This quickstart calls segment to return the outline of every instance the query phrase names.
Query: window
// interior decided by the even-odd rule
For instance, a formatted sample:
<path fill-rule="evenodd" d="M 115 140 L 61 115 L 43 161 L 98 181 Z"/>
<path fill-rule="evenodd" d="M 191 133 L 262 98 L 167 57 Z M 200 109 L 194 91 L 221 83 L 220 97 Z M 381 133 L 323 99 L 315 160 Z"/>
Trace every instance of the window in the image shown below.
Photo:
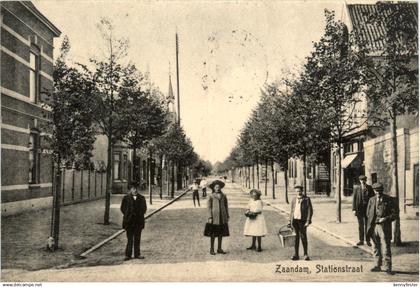
<path fill-rule="evenodd" d="M 39 52 L 35 49 L 31 49 L 30 56 L 30 73 L 29 82 L 30 80 L 29 86 L 30 90 L 29 95 L 31 102 L 36 102 L 38 98 L 39 94 L 39 64 Z"/>
<path fill-rule="evenodd" d="M 121 154 L 119 153 L 115 153 L 114 156 L 114 179 L 121 179 L 121 173 L 120 175 L 121 165 Z"/>
<path fill-rule="evenodd" d="M 371 176 L 372 184 L 377 183 L 377 173 L 372 173 Z"/>
<path fill-rule="evenodd" d="M 128 177 L 127 173 L 128 171 L 128 166 L 127 168 L 128 163 L 128 159 L 127 154 L 124 154 L 123 157 L 123 179 L 127 179 Z"/>
<path fill-rule="evenodd" d="M 31 132 L 29 136 L 29 183 L 38 183 L 39 181 L 40 159 L 39 138 L 39 134 L 36 132 Z"/>

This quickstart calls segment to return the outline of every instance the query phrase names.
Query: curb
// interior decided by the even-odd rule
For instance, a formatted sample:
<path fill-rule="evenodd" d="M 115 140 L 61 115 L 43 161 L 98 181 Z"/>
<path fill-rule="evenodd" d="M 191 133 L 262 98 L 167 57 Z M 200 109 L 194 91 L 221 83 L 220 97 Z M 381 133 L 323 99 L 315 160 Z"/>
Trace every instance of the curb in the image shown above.
<path fill-rule="evenodd" d="M 90 248 L 78 256 L 83 259 L 87 257 L 87 255 L 98 249 L 108 242 L 112 240 L 120 235 L 126 231 L 124 229 L 120 229 L 120 230 L 116 232 L 107 238 L 103 240 L 94 246 Z M 149 213 L 145 215 L 145 220 L 146 220 L 156 213 L 159 212 L 165 208 L 178 200 L 182 197 L 187 193 L 189 192 L 189 188 L 185 190 L 179 195 L 178 196 Z"/>
<path fill-rule="evenodd" d="M 370 247 L 362 246 L 358 246 L 353 242 L 347 239 L 320 226 L 316 224 L 312 223 L 311 226 L 317 230 L 329 235 L 330 236 L 340 240 L 352 247 L 356 249 L 359 249 L 371 255 L 373 254 L 373 252 Z M 269 206 L 289 216 L 290 214 L 289 212 L 278 206 L 273 204 L 268 200 L 264 199 L 263 202 L 264 202 Z M 246 188 L 241 185 L 239 185 L 244 192 L 248 192 Z"/>

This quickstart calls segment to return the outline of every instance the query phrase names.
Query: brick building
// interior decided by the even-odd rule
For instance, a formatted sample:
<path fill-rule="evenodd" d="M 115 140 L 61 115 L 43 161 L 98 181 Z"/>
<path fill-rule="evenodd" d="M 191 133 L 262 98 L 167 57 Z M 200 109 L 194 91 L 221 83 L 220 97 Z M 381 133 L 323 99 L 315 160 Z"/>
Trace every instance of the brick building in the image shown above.
<path fill-rule="evenodd" d="M 389 126 L 383 129 L 375 128 L 368 119 L 363 126 L 346 136 L 342 154 L 342 189 L 344 197 L 352 194 L 354 184 L 358 184 L 358 175 L 366 175 L 369 183 L 382 182 L 387 192 L 393 189 L 391 161 L 391 135 Z M 399 180 L 400 195 L 404 210 L 409 206 L 418 209 L 418 115 L 402 115 L 397 118 L 398 158 Z M 344 21 L 349 29 L 357 31 L 366 42 L 369 50 L 369 56 L 381 62 L 381 48 L 383 44 L 378 40 L 380 35 L 384 32 L 384 27 L 368 23 L 368 14 L 377 11 L 376 4 L 356 4 L 346 6 Z M 333 150 L 331 158 L 332 192 L 336 190 L 338 181 L 337 158 L 337 150 Z M 376 108 L 370 105 L 365 94 L 356 95 L 361 100 L 356 110 L 367 110 Z M 417 27 L 418 18 L 417 3 L 412 3 L 413 26 Z M 417 58 L 412 61 L 417 70 L 418 66 Z"/>
<path fill-rule="evenodd" d="M 44 144 L 43 135 L 40 131 L 39 126 L 44 120 L 43 97 L 41 91 L 53 89 L 53 58 L 54 38 L 59 36 L 61 32 L 43 15 L 36 8 L 31 2 L 24 1 L 18 2 L 9 2 L 3 1 L 0 3 L 1 9 L 1 160 L 1 193 L 2 213 L 12 213 L 17 210 L 36 208 L 47 206 L 51 204 L 51 184 L 52 162 L 50 156 L 42 150 Z"/>

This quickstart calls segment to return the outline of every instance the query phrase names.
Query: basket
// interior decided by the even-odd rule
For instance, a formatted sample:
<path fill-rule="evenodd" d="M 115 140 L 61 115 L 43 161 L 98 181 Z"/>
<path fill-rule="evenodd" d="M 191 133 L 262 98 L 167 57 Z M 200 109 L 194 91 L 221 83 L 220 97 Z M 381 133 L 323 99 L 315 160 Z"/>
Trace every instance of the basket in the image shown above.
<path fill-rule="evenodd" d="M 285 225 L 281 227 L 280 228 L 277 235 L 278 235 L 282 247 L 290 247 L 294 246 L 295 242 L 296 235 L 291 227 L 288 227 L 288 225 Z"/>

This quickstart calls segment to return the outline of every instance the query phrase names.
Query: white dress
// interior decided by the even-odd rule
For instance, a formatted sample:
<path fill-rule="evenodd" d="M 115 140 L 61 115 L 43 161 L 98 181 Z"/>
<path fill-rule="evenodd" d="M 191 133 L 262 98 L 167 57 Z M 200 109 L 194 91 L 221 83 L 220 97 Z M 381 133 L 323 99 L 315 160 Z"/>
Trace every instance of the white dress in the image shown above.
<path fill-rule="evenodd" d="M 263 213 L 257 215 L 255 219 L 251 219 L 247 217 L 246 220 L 244 228 L 244 235 L 247 236 L 265 236 L 267 233 L 267 229 L 265 220 L 264 215 Z M 252 212 L 262 212 L 263 208 L 263 204 L 261 200 L 255 200 L 251 199 L 248 204 L 248 209 Z"/>

